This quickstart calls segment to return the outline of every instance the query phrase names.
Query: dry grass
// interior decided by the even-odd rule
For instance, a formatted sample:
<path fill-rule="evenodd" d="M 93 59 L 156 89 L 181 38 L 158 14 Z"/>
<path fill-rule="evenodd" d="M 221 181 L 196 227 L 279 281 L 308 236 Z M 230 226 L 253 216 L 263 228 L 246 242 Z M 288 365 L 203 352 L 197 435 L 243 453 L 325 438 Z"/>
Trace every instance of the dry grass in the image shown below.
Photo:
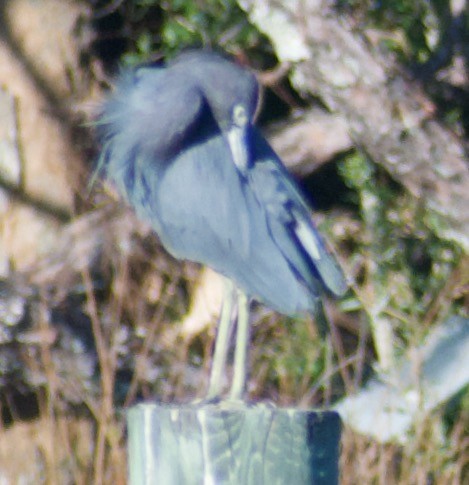
<path fill-rule="evenodd" d="M 204 330 L 200 335 L 185 339 L 178 331 L 197 278 L 199 269 L 193 265 L 175 262 L 164 254 L 153 238 L 144 231 L 119 236 L 120 242 L 111 240 L 100 263 L 102 273 L 110 276 L 106 291 L 98 291 L 94 278 L 88 269 L 66 280 L 70 284 L 80 281 L 83 289 L 83 308 L 91 323 L 99 365 L 99 375 L 96 381 L 97 390 L 90 393 L 85 384 L 64 374 L 63 361 L 56 360 L 57 344 L 47 298 L 41 299 L 35 322 L 38 337 L 34 345 L 35 353 L 25 362 L 43 380 L 37 391 L 38 415 L 30 421 L 23 421 L 13 412 L 13 422 L 0 431 L 0 477 L 12 483 L 86 484 L 118 484 L 126 482 L 125 417 L 122 406 L 134 403 L 136 397 L 172 401 L 187 401 L 203 394 L 210 364 L 213 329 Z M 255 308 L 250 394 L 253 399 L 269 399 L 280 405 L 316 406 L 329 403 L 345 392 L 352 391 L 359 382 L 365 366 L 373 357 L 367 342 L 368 333 L 353 335 L 354 320 L 347 317 L 325 342 L 321 342 L 313 321 L 309 319 L 299 321 L 282 318 L 260 308 Z M 341 466 L 343 484 L 462 484 L 467 476 L 469 460 L 468 414 L 461 409 L 454 422 L 447 426 L 448 417 L 439 411 L 423 417 L 411 433 L 405 446 L 380 444 L 345 429 L 343 434 Z M 134 373 L 125 385 L 125 395 L 118 396 L 119 376 L 123 358 L 130 359 Z M 71 386 L 80 397 L 80 404 L 72 408 L 67 403 Z"/>

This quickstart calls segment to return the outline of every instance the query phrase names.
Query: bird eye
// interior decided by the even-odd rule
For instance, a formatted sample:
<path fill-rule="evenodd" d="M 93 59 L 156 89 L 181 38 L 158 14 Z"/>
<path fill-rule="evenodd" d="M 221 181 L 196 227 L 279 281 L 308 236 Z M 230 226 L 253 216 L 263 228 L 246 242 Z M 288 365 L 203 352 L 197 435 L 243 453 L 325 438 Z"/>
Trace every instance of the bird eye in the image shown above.
<path fill-rule="evenodd" d="M 233 123 L 237 126 L 242 127 L 246 125 L 248 121 L 248 117 L 245 109 L 243 105 L 238 104 L 234 106 L 233 113 Z"/>

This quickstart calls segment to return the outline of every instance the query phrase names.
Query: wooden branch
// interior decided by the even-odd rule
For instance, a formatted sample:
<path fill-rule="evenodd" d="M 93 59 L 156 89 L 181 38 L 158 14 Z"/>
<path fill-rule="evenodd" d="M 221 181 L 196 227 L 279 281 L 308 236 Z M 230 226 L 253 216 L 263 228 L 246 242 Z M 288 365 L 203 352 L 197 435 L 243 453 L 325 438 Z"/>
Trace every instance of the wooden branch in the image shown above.
<path fill-rule="evenodd" d="M 349 132 L 356 145 L 364 150 L 374 161 L 382 166 L 430 209 L 442 217 L 435 229 L 441 237 L 454 240 L 467 249 L 469 245 L 469 173 L 467 168 L 465 148 L 458 136 L 433 117 L 434 108 L 432 103 L 417 86 L 398 72 L 392 60 L 375 51 L 356 33 L 351 31 L 326 0 L 301 0 L 286 2 L 271 0 L 238 0 L 239 4 L 247 11 L 251 21 L 270 38 L 280 62 L 293 65 L 291 79 L 298 91 L 319 96 L 331 112 L 342 114 L 347 120 Z"/>
<path fill-rule="evenodd" d="M 17 133 L 17 123 L 15 107 L 15 102 L 13 96 L 5 90 L 0 87 L 0 172 L 3 180 L 7 183 L 17 186 L 21 183 L 21 168 L 20 157 L 18 148 Z"/>
<path fill-rule="evenodd" d="M 433 410 L 469 384 L 469 319 L 455 316 L 451 318 L 444 324 L 432 329 L 425 342 L 420 348 L 414 349 L 397 362 L 396 370 L 385 380 L 381 378 L 373 378 L 364 389 L 354 396 L 350 396 L 344 399 L 335 406 L 345 423 L 356 431 L 373 437 L 381 442 L 394 441 L 405 442 L 412 427 L 422 420 L 422 415 Z"/>
<path fill-rule="evenodd" d="M 353 144 L 348 131 L 348 127 L 344 118 L 338 115 L 329 113 L 317 108 L 305 111 L 299 119 L 291 120 L 269 127 L 268 135 L 273 147 L 278 153 L 289 169 L 299 176 L 307 176 L 321 165 L 326 163 L 339 154 L 353 149 Z"/>
<path fill-rule="evenodd" d="M 9 209 L 9 202 L 7 194 L 3 186 L 2 188 L 1 179 L 13 187 L 17 188 L 21 181 L 21 167 L 20 158 L 17 141 L 17 124 L 14 98 L 6 91 L 0 88 L 0 192 L 0 219 L 4 219 Z M 8 275 L 10 263 L 4 234 L 0 224 L 0 276 L 4 276 Z"/>
<path fill-rule="evenodd" d="M 225 484 L 229 485 L 248 484 L 259 485 L 276 483 L 301 485 L 312 484 L 334 485 L 338 483 L 338 465 L 340 432 L 341 428 L 339 416 L 334 412 L 301 411 L 293 409 L 278 409 L 274 407 L 222 401 L 218 404 L 185 405 L 180 407 L 155 404 L 140 404 L 130 409 L 128 416 L 130 485 Z"/>

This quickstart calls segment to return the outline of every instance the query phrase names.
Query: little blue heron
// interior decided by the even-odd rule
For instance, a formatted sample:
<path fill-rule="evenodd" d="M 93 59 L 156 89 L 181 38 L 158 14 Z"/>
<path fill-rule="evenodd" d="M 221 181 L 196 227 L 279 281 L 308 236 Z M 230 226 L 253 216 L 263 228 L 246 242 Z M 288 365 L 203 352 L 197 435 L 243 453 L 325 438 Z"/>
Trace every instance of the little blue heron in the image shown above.
<path fill-rule="evenodd" d="M 233 325 L 234 299 L 236 294 L 237 322 L 233 380 L 230 393 L 231 399 L 241 399 L 245 388 L 246 356 L 249 336 L 248 305 L 253 298 L 283 314 L 292 316 L 305 312 L 316 312 L 321 305 L 319 298 L 323 292 L 339 296 L 347 290 L 342 271 L 311 222 L 309 206 L 278 157 L 254 124 L 259 89 L 254 74 L 215 52 L 197 50 L 183 53 L 165 65 L 145 65 L 122 73 L 114 91 L 104 103 L 97 125 L 97 135 L 103 147 L 97 170 L 103 169 L 140 217 L 149 222 L 170 254 L 178 258 L 205 264 L 226 277 L 228 281 L 218 329 L 207 399 L 220 397 L 223 370 L 226 363 L 229 336 Z"/>

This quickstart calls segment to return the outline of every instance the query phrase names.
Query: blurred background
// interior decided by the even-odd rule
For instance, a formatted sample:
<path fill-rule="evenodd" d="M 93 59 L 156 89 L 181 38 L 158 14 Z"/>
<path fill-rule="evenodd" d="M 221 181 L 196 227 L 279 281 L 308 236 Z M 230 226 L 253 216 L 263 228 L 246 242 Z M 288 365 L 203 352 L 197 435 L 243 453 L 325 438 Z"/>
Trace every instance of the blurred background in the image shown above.
<path fill-rule="evenodd" d="M 144 399 L 183 404 L 205 395 L 222 290 L 219 277 L 208 269 L 170 258 L 148 226 L 139 221 L 108 184 L 98 181 L 90 192 L 87 188 L 99 151 L 92 132 L 99 105 L 121 68 L 171 57 L 187 47 L 211 47 L 229 52 L 237 62 L 254 70 L 264 91 L 259 124 L 310 200 L 314 221 L 331 243 L 352 285 L 342 300 L 325 302 L 332 324 L 326 337 L 320 335 L 312 318 L 285 318 L 258 304 L 253 304 L 249 399 L 305 409 L 335 406 L 343 412 L 344 426 L 341 466 L 343 484 L 460 484 L 469 482 L 468 304 L 469 272 L 469 175 L 467 166 L 469 20 L 466 0 L 330 0 L 279 2 L 271 0 L 4 0 L 0 2 L 0 484 L 95 484 L 126 483 L 125 408 Z M 396 412 L 405 421 L 396 424 Z"/>

